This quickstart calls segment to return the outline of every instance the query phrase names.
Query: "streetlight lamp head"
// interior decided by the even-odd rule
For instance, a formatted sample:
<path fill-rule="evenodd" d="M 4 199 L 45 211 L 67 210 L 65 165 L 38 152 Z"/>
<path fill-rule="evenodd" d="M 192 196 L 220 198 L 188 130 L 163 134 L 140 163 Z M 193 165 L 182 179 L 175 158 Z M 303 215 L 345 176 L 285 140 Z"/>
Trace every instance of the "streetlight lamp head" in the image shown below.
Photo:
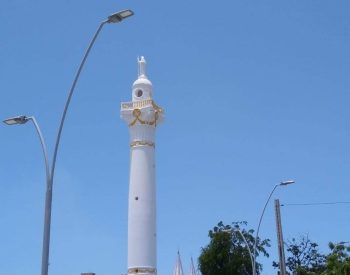
<path fill-rule="evenodd" d="M 16 117 L 12 117 L 4 120 L 3 122 L 8 125 L 10 125 L 25 124 L 29 119 L 25 116 L 18 116 Z"/>
<path fill-rule="evenodd" d="M 127 18 L 135 14 L 134 13 L 132 10 L 128 9 L 127 10 L 123 10 L 115 13 L 109 16 L 108 15 L 107 23 L 118 23 Z"/>
<path fill-rule="evenodd" d="M 285 181 L 282 181 L 280 184 L 280 186 L 284 186 L 295 183 L 295 181 L 293 180 L 289 180 Z"/>

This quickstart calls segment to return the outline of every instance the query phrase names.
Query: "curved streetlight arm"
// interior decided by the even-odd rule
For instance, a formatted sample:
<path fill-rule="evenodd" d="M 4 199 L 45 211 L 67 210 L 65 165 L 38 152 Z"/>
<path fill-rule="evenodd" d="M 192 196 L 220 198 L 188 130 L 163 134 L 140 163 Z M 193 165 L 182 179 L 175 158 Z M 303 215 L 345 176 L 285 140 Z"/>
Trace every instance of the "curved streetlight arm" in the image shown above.
<path fill-rule="evenodd" d="M 108 20 L 101 22 L 90 43 L 85 53 L 77 72 L 69 92 L 65 105 L 60 124 L 57 136 L 53 155 L 50 178 L 48 182 L 48 187 L 46 195 L 45 208 L 45 215 L 44 238 L 43 245 L 42 266 L 41 275 L 48 275 L 49 259 L 50 234 L 51 218 L 52 196 L 52 191 L 54 175 L 58 149 L 65 119 L 70 102 L 76 85 L 83 67 L 85 63 L 91 49 L 94 43 L 104 24 L 108 23 Z"/>
<path fill-rule="evenodd" d="M 338 248 L 340 248 L 340 247 L 345 245 L 346 244 L 350 243 L 349 241 L 341 241 L 332 245 L 334 245 L 334 248 L 331 250 L 333 251 Z"/>
<path fill-rule="evenodd" d="M 253 250 L 254 254 L 254 265 L 253 274 L 256 275 L 256 256 L 257 242 L 258 236 L 262 220 L 263 217 L 267 206 L 275 190 L 281 184 L 276 184 L 270 193 L 270 194 L 264 206 L 262 213 L 260 217 L 259 222 L 256 233 L 256 237 L 255 238 Z"/>
<path fill-rule="evenodd" d="M 262 220 L 263 217 L 267 206 L 274 192 L 278 186 L 286 186 L 295 183 L 295 181 L 293 180 L 285 180 L 287 181 L 283 181 L 278 184 L 276 184 L 270 193 L 270 194 L 264 206 L 262 213 L 260 217 L 259 222 L 256 233 L 256 237 L 255 237 L 253 250 L 254 254 L 254 264 L 253 275 L 256 275 L 257 272 L 256 267 L 257 246 L 257 242 L 260 228 Z"/>
<path fill-rule="evenodd" d="M 44 222 L 43 242 L 42 255 L 42 267 L 41 265 L 42 271 L 41 275 L 47 274 L 48 270 L 49 248 L 50 233 L 51 223 L 51 218 L 52 196 L 52 179 L 50 175 L 48 156 L 46 147 L 44 139 L 39 126 L 34 116 L 27 118 L 32 121 L 36 129 L 39 136 L 40 141 L 42 145 L 45 161 L 46 170 L 47 184 L 45 199 Z"/>
<path fill-rule="evenodd" d="M 47 187 L 49 187 L 50 177 L 50 172 L 48 154 L 46 144 L 39 126 L 34 116 L 30 116 L 32 117 L 26 117 L 27 120 L 31 120 L 32 121 L 34 125 L 40 140 L 41 145 L 43 153 L 45 163 L 46 177 Z"/>
<path fill-rule="evenodd" d="M 53 156 L 51 171 L 51 183 L 53 183 L 54 174 L 57 155 L 59 145 L 63 127 L 68 108 L 74 91 L 76 85 L 83 67 L 89 54 L 91 49 L 95 42 L 97 37 L 99 34 L 103 26 L 107 23 L 108 23 L 108 20 L 104 20 L 106 21 L 101 22 L 90 43 L 85 53 L 77 72 L 71 87 L 66 101 L 59 128 L 56 140 Z"/>
<path fill-rule="evenodd" d="M 109 16 L 108 18 L 101 22 L 94 35 L 85 53 L 81 62 L 70 89 L 68 95 L 64 108 L 63 114 L 62 115 L 58 132 L 55 145 L 54 150 L 51 169 L 51 183 L 53 183 L 54 174 L 57 156 L 57 154 L 63 127 L 66 115 L 73 93 L 81 72 L 84 65 L 90 52 L 90 51 L 94 44 L 103 26 L 107 23 L 118 23 L 131 16 L 134 15 L 134 11 L 127 9 L 129 10 L 123 10 L 115 13 Z"/>
<path fill-rule="evenodd" d="M 25 123 L 29 121 L 32 121 L 34 125 L 38 135 L 41 145 L 43 153 L 45 163 L 46 177 L 46 192 L 45 199 L 44 222 L 43 238 L 42 261 L 42 267 L 41 265 L 42 271 L 41 275 L 47 275 L 48 269 L 49 247 L 50 234 L 51 220 L 51 216 L 52 194 L 52 179 L 50 173 L 50 169 L 47 149 L 43 135 L 39 126 L 34 116 L 28 117 L 22 115 L 22 119 L 17 123 L 21 124 Z"/>
<path fill-rule="evenodd" d="M 234 227 L 234 228 L 229 229 L 225 230 L 222 230 L 222 232 L 229 233 L 230 235 L 236 232 L 240 233 L 239 234 L 242 238 L 246 246 L 250 257 L 252 268 L 254 268 L 253 254 L 252 253 L 247 240 L 239 228 Z"/>
<path fill-rule="evenodd" d="M 132 10 L 126 9 L 128 10 L 123 10 L 115 13 L 109 16 L 108 18 L 101 22 L 94 35 L 85 53 L 81 62 L 70 89 L 68 95 L 64 108 L 63 114 L 62 115 L 58 132 L 55 145 L 54 150 L 51 169 L 51 185 L 53 182 L 54 174 L 57 156 L 58 149 L 60 142 L 63 127 L 66 115 L 73 93 L 81 72 L 84 65 L 90 52 L 90 51 L 94 44 L 103 26 L 107 23 L 118 23 L 131 16 L 135 14 Z"/>
<path fill-rule="evenodd" d="M 252 272 L 254 268 L 254 265 L 253 256 L 248 243 L 245 237 L 242 232 L 239 228 L 235 228 L 234 231 L 239 233 L 240 237 L 241 236 L 245 243 L 247 247 L 247 249 L 249 253 L 250 258 L 252 267 Z"/>
<path fill-rule="evenodd" d="M 42 275 L 47 275 L 48 269 L 49 246 L 50 234 L 51 216 L 52 194 L 52 179 L 50 174 L 50 170 L 47 149 L 42 133 L 38 124 L 34 116 L 29 117 L 23 116 L 19 116 L 3 120 L 8 125 L 24 124 L 28 122 L 28 121 L 32 121 L 39 137 L 43 153 L 45 163 L 46 177 L 46 183 L 47 183 L 45 200 L 44 223 L 43 241 L 42 258 Z"/>

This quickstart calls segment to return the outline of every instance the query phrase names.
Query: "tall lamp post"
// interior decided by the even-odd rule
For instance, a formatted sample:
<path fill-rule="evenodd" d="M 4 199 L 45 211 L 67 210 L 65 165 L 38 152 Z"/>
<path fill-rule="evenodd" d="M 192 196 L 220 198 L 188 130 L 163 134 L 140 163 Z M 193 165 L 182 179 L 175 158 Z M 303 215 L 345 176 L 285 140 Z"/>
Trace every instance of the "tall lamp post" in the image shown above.
<path fill-rule="evenodd" d="M 89 54 L 103 26 L 107 23 L 118 23 L 133 15 L 133 11 L 128 9 L 117 12 L 111 15 L 105 20 L 101 22 L 90 43 L 85 53 L 78 69 L 67 97 L 57 134 L 51 166 L 51 172 L 50 169 L 46 147 L 41 131 L 34 117 L 29 117 L 23 116 L 15 117 L 4 120 L 4 123 L 8 125 L 24 124 L 30 120 L 34 123 L 40 139 L 44 153 L 46 172 L 47 184 L 45 202 L 44 227 L 43 240 L 42 256 L 41 275 L 48 275 L 49 259 L 50 236 L 51 218 L 52 194 L 53 182 L 55 169 L 58 150 L 63 127 L 69 105 L 78 80 L 81 72 Z"/>
<path fill-rule="evenodd" d="M 254 258 L 254 262 L 253 275 L 256 275 L 257 273 L 256 259 L 257 255 L 257 244 L 258 236 L 262 220 L 267 206 L 273 194 L 277 187 L 282 186 L 286 186 L 295 183 L 295 181 L 293 180 L 286 180 L 288 181 L 283 181 L 275 185 L 271 192 L 270 193 L 268 198 L 265 204 L 259 220 L 258 226 L 257 228 L 255 240 L 253 250 Z"/>

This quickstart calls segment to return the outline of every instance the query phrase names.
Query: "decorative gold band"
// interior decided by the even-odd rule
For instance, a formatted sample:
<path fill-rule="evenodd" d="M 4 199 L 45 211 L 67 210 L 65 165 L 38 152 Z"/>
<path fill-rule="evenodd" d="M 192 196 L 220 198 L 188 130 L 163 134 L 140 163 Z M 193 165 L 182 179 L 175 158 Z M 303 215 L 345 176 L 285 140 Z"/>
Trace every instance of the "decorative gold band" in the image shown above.
<path fill-rule="evenodd" d="M 138 122 L 142 125 L 147 125 L 154 126 L 152 125 L 156 126 L 158 118 L 159 118 L 159 114 L 157 114 L 161 111 L 159 109 L 155 109 L 154 118 L 154 120 L 150 121 L 146 121 L 141 118 L 141 114 L 142 114 L 140 109 L 134 109 L 132 113 L 135 118 L 132 122 L 129 123 L 130 128 L 132 126 L 133 126 Z"/>
<path fill-rule="evenodd" d="M 131 147 L 146 146 L 156 147 L 154 146 L 156 145 L 152 142 L 142 141 L 135 141 L 131 143 L 130 146 Z"/>
<path fill-rule="evenodd" d="M 134 274 L 145 273 L 149 273 L 156 274 L 156 268 L 139 267 L 135 267 L 133 268 L 129 268 L 128 270 L 128 274 Z"/>

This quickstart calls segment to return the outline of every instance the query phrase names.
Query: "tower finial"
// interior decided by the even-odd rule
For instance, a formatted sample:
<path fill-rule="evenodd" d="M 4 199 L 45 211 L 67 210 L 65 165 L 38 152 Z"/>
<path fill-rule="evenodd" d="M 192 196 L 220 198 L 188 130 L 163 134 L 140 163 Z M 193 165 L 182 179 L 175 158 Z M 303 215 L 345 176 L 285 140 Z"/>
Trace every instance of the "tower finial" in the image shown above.
<path fill-rule="evenodd" d="M 138 77 L 141 78 L 147 78 L 146 73 L 146 61 L 144 57 L 145 56 L 140 56 L 142 57 L 138 58 Z"/>

